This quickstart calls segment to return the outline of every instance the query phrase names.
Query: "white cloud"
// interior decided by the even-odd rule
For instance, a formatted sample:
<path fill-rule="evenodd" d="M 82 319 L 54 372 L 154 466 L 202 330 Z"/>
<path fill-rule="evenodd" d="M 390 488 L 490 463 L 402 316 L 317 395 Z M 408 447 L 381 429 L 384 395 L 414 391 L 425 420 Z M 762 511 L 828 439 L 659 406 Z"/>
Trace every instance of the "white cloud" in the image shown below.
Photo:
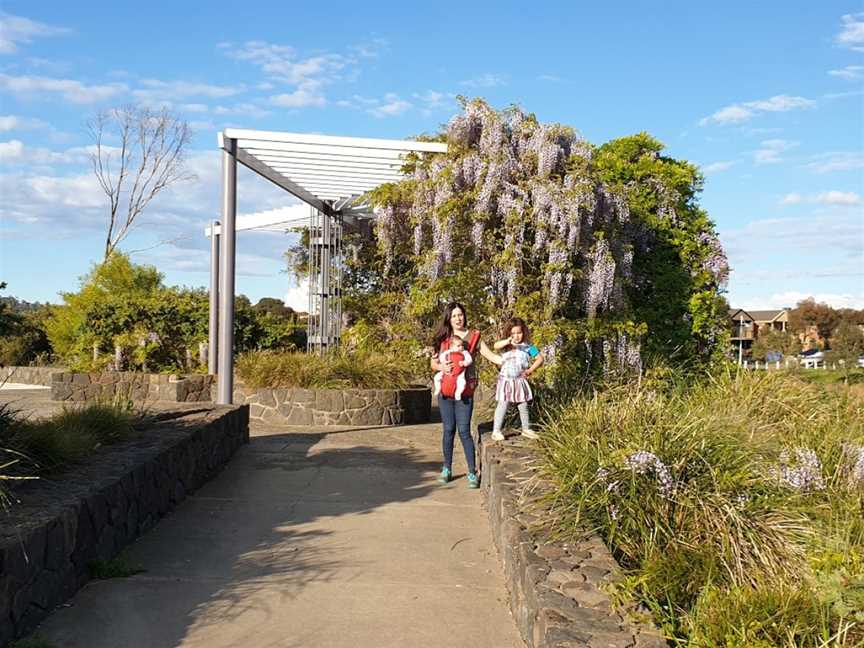
<path fill-rule="evenodd" d="M 864 72 L 864 66 L 858 65 L 849 65 L 839 70 L 830 70 L 827 74 L 849 80 L 856 80 L 862 78 L 862 72 Z"/>
<path fill-rule="evenodd" d="M 832 172 L 853 170 L 857 169 L 864 168 L 864 154 L 857 152 L 830 152 L 813 157 L 813 161 L 807 164 L 807 168 L 816 173 L 822 174 Z"/>
<path fill-rule="evenodd" d="M 558 83 L 565 82 L 563 78 L 559 76 L 550 74 L 543 74 L 538 76 L 538 80 L 554 83 Z"/>
<path fill-rule="evenodd" d="M 763 140 L 760 144 L 760 148 L 753 152 L 753 156 L 755 164 L 771 164 L 783 161 L 781 154 L 798 146 L 799 142 L 780 139 Z"/>
<path fill-rule="evenodd" d="M 10 160 L 16 160 L 22 157 L 24 153 L 24 144 L 19 140 L 13 140 L 6 142 L 0 142 L 0 161 L 8 162 Z"/>
<path fill-rule="evenodd" d="M 61 79 L 33 76 L 15 76 L 0 74 L 0 89 L 17 96 L 33 96 L 58 94 L 67 101 L 78 104 L 84 104 L 97 103 L 124 93 L 129 89 L 124 83 L 113 83 L 97 85 L 87 85 L 79 81 L 70 79 Z"/>
<path fill-rule="evenodd" d="M 55 27 L 23 17 L 2 13 L 0 17 L 0 54 L 11 54 L 17 52 L 19 44 L 30 44 L 35 37 L 46 36 L 51 36 L 68 33 L 68 29 Z"/>
<path fill-rule="evenodd" d="M 733 166 L 738 162 L 734 161 L 717 161 L 719 162 L 712 163 L 705 166 L 702 170 L 704 174 L 709 175 L 719 173 L 727 170 Z"/>
<path fill-rule="evenodd" d="M 840 33 L 835 38 L 835 42 L 839 45 L 857 51 L 864 51 L 864 13 L 848 14 L 841 16 L 842 28 Z"/>
<path fill-rule="evenodd" d="M 500 74 L 486 73 L 474 78 L 465 80 L 460 82 L 460 85 L 467 87 L 478 88 L 487 88 L 505 85 L 507 82 L 507 76 Z"/>
<path fill-rule="evenodd" d="M 253 103 L 244 102 L 243 103 L 227 106 L 220 105 L 213 108 L 212 113 L 218 115 L 243 115 L 252 118 L 262 118 L 271 115 L 272 111 L 266 110 Z"/>
<path fill-rule="evenodd" d="M 216 99 L 234 96 L 245 91 L 245 85 L 217 85 L 185 81 L 164 81 L 156 79 L 145 79 L 140 82 L 142 88 L 134 90 L 132 94 L 140 100 L 153 103 L 165 101 L 171 102 L 186 99 L 190 97 L 200 97 Z"/>
<path fill-rule="evenodd" d="M 743 260 L 758 260 L 771 250 L 780 251 L 802 264 L 806 264 L 809 258 L 829 252 L 836 258 L 842 256 L 860 259 L 864 253 L 861 242 L 864 237 L 864 221 L 851 209 L 838 209 L 825 213 L 814 213 L 806 216 L 787 218 L 756 219 L 746 224 L 743 228 L 721 231 L 721 239 L 734 268 Z"/>
<path fill-rule="evenodd" d="M 326 105 L 327 100 L 319 90 L 316 84 L 312 82 L 302 84 L 296 91 L 275 95 L 270 97 L 270 102 L 274 105 L 287 108 L 298 108 L 310 106 L 315 106 L 320 107 Z"/>
<path fill-rule="evenodd" d="M 805 196 L 799 193 L 791 193 L 784 196 L 779 203 L 782 205 L 787 205 L 804 203 L 847 207 L 861 204 L 861 196 L 854 192 L 847 192 L 833 190 Z"/>
<path fill-rule="evenodd" d="M 307 312 L 309 309 L 308 299 L 309 283 L 308 279 L 301 281 L 298 285 L 291 288 L 287 291 L 283 298 L 285 305 L 296 311 L 303 312 Z"/>
<path fill-rule="evenodd" d="M 32 118 L 21 117 L 13 115 L 0 115 L 0 132 L 6 132 L 16 130 L 43 128 L 47 127 L 47 124 L 41 120 Z"/>
<path fill-rule="evenodd" d="M 825 303 L 835 308 L 848 308 L 859 309 L 864 308 L 864 293 L 855 294 L 851 293 L 810 293 L 795 291 L 788 291 L 772 294 L 766 297 L 745 299 L 740 302 L 735 302 L 734 307 L 754 310 L 767 309 L 773 310 L 787 307 L 794 308 L 799 302 L 812 297 L 817 303 Z"/>
<path fill-rule="evenodd" d="M 784 95 L 777 95 L 767 99 L 753 101 L 730 105 L 720 109 L 711 115 L 700 120 L 699 124 L 703 126 L 713 123 L 721 124 L 738 123 L 746 121 L 761 113 L 772 112 L 787 112 L 793 110 L 811 108 L 817 105 L 815 101 L 803 97 Z"/>
<path fill-rule="evenodd" d="M 400 115 L 412 108 L 412 103 L 402 99 L 396 93 L 389 93 L 385 95 L 384 102 L 380 105 L 370 109 L 367 111 L 377 117 L 390 117 Z"/>

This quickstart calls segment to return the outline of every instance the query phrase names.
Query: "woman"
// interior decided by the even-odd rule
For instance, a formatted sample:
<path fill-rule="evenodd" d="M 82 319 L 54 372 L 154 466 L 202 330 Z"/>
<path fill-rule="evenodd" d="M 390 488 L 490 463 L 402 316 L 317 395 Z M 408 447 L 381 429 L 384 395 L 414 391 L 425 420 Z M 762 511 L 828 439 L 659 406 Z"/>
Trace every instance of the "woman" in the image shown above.
<path fill-rule="evenodd" d="M 473 394 L 477 385 L 476 362 L 466 367 L 466 386 L 460 400 L 439 393 L 438 400 L 443 430 L 443 446 L 444 464 L 438 482 L 447 483 L 452 479 L 452 464 L 455 436 L 457 428 L 465 455 L 468 468 L 467 484 L 470 489 L 479 488 L 479 478 L 476 471 L 474 442 L 471 436 L 470 427 L 473 410 Z M 438 357 L 439 353 L 449 347 L 449 341 L 452 336 L 457 336 L 464 341 L 464 348 L 474 356 L 477 349 L 485 356 L 491 353 L 480 338 L 480 332 L 476 330 L 469 330 L 466 312 L 461 304 L 453 302 L 446 307 L 442 322 L 433 339 L 435 354 L 430 363 L 432 370 L 448 372 L 452 369 L 452 362 L 440 363 Z"/>

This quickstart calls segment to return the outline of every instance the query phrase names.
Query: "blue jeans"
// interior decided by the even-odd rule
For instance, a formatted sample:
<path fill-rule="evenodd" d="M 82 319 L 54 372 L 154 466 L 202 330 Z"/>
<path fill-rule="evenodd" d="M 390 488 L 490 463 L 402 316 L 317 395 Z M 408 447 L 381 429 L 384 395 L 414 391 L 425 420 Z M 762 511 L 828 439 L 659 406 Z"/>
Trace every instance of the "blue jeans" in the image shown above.
<path fill-rule="evenodd" d="M 457 428 L 465 455 L 468 470 L 471 474 L 476 471 L 475 460 L 475 450 L 470 431 L 470 426 L 473 409 L 473 397 L 463 397 L 460 401 L 439 395 L 438 401 L 443 427 L 443 439 L 444 467 L 452 468 L 455 435 Z"/>

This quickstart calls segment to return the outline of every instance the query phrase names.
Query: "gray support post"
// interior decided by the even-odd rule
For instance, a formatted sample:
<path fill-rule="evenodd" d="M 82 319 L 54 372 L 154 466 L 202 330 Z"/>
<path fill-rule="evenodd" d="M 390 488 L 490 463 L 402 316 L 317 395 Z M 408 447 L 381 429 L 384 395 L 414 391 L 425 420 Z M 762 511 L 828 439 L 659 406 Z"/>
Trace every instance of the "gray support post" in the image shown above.
<path fill-rule="evenodd" d="M 322 229 L 320 253 L 321 257 L 321 264 L 319 269 L 320 281 L 321 304 L 320 308 L 321 318 L 320 326 L 322 349 L 329 349 L 332 341 L 331 330 L 331 306 L 330 273 L 331 249 L 330 244 L 332 239 L 331 224 L 331 217 L 325 213 L 322 219 Z"/>
<path fill-rule="evenodd" d="M 218 359 L 219 301 L 219 279 L 220 257 L 219 251 L 220 237 L 216 230 L 220 223 L 214 219 L 211 223 L 211 247 L 210 270 L 209 317 L 208 344 L 208 374 L 216 374 L 218 370 Z"/>
<path fill-rule="evenodd" d="M 219 295 L 219 316 L 218 337 L 219 338 L 217 404 L 229 404 L 233 403 L 234 325 L 235 271 L 236 215 L 236 163 L 237 139 L 225 138 L 223 153 L 223 210 L 221 223 Z"/>

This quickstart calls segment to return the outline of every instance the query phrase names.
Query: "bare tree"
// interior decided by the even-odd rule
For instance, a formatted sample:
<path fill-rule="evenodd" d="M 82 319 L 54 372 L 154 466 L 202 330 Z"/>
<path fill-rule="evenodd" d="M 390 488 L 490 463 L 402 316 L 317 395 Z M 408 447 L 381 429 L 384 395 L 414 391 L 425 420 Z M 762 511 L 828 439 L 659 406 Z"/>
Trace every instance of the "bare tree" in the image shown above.
<path fill-rule="evenodd" d="M 128 105 L 100 112 L 87 126 L 95 142 L 95 149 L 90 156 L 94 172 L 101 187 L 109 199 L 108 227 L 105 245 L 106 260 L 129 232 L 133 224 L 148 204 L 162 189 L 175 183 L 194 179 L 194 175 L 185 170 L 185 150 L 191 138 L 191 132 L 188 123 L 164 109 L 156 111 L 146 107 Z"/>

